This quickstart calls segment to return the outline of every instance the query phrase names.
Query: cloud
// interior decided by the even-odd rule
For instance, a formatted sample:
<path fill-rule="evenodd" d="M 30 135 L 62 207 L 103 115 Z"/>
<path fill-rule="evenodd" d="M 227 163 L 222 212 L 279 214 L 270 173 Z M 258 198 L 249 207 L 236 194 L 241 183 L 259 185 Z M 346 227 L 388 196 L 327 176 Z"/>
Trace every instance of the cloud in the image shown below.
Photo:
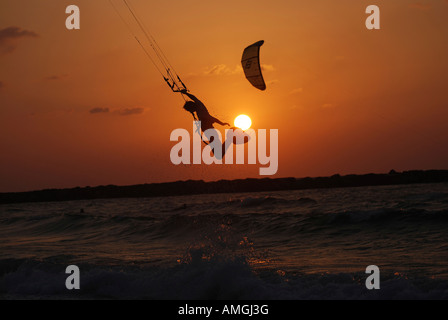
<path fill-rule="evenodd" d="M 92 114 L 104 113 L 108 113 L 109 112 L 109 108 L 102 108 L 96 107 L 98 108 L 94 108 L 89 111 Z"/>
<path fill-rule="evenodd" d="M 141 114 L 143 113 L 145 109 L 142 107 L 137 107 L 133 108 L 125 108 L 117 110 L 114 112 L 122 116 L 126 116 L 131 115 Z"/>
<path fill-rule="evenodd" d="M 103 108 L 101 107 L 97 107 L 92 109 L 88 112 L 91 114 L 109 113 L 120 116 L 125 116 L 136 115 L 144 113 L 145 109 L 144 107 L 124 108 L 119 108 L 111 110 L 107 107 Z"/>
<path fill-rule="evenodd" d="M 60 75 L 56 75 L 48 76 L 44 78 L 45 80 L 52 81 L 61 80 L 68 77 L 68 75 L 67 74 L 64 74 Z"/>
<path fill-rule="evenodd" d="M 235 67 L 231 67 L 225 64 L 218 64 L 211 67 L 206 68 L 204 72 L 202 74 L 206 76 L 229 76 L 234 75 L 243 74 L 243 69 L 241 65 L 236 65 Z M 263 64 L 262 63 L 261 68 L 263 72 L 268 72 L 275 71 L 276 69 L 273 65 Z M 195 76 L 195 74 L 190 74 L 191 76 Z"/>
<path fill-rule="evenodd" d="M 336 105 L 329 103 L 325 103 L 327 104 L 324 104 L 323 103 L 322 108 L 327 109 L 331 109 L 337 106 L 334 106 Z"/>
<path fill-rule="evenodd" d="M 235 68 L 228 67 L 227 65 L 223 64 L 219 64 L 207 69 L 204 73 L 206 75 L 212 76 L 231 75 L 242 73 L 242 67 L 237 65 Z"/>
<path fill-rule="evenodd" d="M 266 64 L 262 64 L 261 66 L 261 70 L 264 71 L 271 72 L 269 71 L 274 71 L 276 70 L 274 66 Z"/>
<path fill-rule="evenodd" d="M 17 45 L 18 40 L 24 38 L 35 38 L 40 36 L 35 32 L 22 29 L 18 27 L 9 27 L 0 30 L 0 56 L 14 51 Z"/>
<path fill-rule="evenodd" d="M 296 94 L 301 93 L 303 92 L 303 88 L 297 88 L 293 90 L 289 93 L 292 95 Z"/>

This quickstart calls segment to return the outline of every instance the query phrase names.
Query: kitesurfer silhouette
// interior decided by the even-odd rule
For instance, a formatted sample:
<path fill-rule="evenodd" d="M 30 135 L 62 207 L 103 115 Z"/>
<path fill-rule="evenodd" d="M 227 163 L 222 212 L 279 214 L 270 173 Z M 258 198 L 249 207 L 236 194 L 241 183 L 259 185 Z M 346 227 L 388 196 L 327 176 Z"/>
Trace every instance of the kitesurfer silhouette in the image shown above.
<path fill-rule="evenodd" d="M 213 124 L 216 123 L 223 126 L 230 126 L 230 123 L 225 123 L 216 118 L 211 116 L 209 112 L 205 106 L 197 97 L 192 94 L 188 93 L 186 90 L 182 90 L 181 93 L 186 95 L 194 101 L 187 101 L 184 105 L 184 109 L 192 114 L 195 120 L 201 121 L 201 130 L 204 132 L 209 129 L 214 129 Z"/>
<path fill-rule="evenodd" d="M 193 101 L 186 101 L 183 108 L 187 111 L 191 113 L 193 117 L 196 121 L 200 121 L 201 125 L 201 131 L 204 133 L 208 140 L 208 142 L 204 141 L 204 143 L 209 144 L 213 142 L 214 136 L 210 130 L 216 130 L 212 124 L 216 123 L 223 126 L 230 126 L 230 124 L 226 122 L 223 122 L 218 119 L 210 114 L 206 107 L 197 97 L 192 94 L 188 93 L 186 89 L 179 91 L 183 94 L 189 97 Z M 220 156 L 224 158 L 225 150 L 226 152 L 225 142 L 222 142 L 222 152 Z"/>

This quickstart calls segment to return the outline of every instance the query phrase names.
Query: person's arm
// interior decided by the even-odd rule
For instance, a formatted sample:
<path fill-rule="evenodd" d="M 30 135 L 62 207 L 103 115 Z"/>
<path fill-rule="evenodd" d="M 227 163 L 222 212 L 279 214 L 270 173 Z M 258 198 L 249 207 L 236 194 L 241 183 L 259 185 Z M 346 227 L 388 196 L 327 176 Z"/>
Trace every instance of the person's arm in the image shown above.
<path fill-rule="evenodd" d="M 195 102 L 200 102 L 200 101 L 197 97 L 192 94 L 188 93 L 188 91 L 184 89 L 185 90 L 180 91 L 181 93 L 186 95 Z"/>
<path fill-rule="evenodd" d="M 228 125 L 226 126 L 230 126 L 230 124 L 228 123 L 224 123 L 218 119 L 214 117 L 213 116 L 213 121 L 223 126 Z"/>

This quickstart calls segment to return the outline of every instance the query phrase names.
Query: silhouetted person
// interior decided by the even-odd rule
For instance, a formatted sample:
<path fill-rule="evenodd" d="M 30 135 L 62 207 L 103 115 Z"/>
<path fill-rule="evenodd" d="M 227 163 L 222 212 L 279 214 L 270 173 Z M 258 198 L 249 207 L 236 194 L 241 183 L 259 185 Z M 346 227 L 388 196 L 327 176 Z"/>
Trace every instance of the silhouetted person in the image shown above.
<path fill-rule="evenodd" d="M 201 128 L 203 132 L 209 129 L 214 129 L 213 124 L 217 123 L 223 126 L 230 126 L 230 123 L 225 123 L 216 118 L 211 116 L 204 104 L 196 97 L 185 90 L 180 91 L 194 101 L 187 101 L 184 106 L 184 109 L 192 114 L 195 120 L 201 121 Z"/>
<path fill-rule="evenodd" d="M 214 136 L 207 134 L 206 131 L 210 129 L 216 130 L 212 124 L 216 123 L 223 126 L 230 126 L 230 123 L 225 123 L 216 118 L 211 116 L 204 104 L 195 96 L 189 93 L 185 90 L 182 90 L 181 93 L 186 95 L 194 101 L 187 101 L 184 105 L 184 109 L 192 114 L 193 118 L 197 121 L 201 121 L 201 129 L 205 134 L 210 143 L 213 142 Z M 222 144 L 222 153 L 221 155 L 223 158 L 226 150 L 225 145 L 225 141 Z"/>

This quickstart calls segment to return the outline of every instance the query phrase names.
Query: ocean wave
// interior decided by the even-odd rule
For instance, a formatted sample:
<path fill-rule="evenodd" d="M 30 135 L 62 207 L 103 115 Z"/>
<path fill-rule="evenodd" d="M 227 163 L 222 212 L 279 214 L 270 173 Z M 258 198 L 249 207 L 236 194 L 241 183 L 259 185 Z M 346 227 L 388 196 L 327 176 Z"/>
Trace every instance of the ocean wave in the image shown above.
<path fill-rule="evenodd" d="M 125 265 L 119 267 L 83 264 L 77 265 L 80 269 L 80 290 L 68 291 L 65 286 L 66 275 L 65 270 L 67 264 L 32 260 L 0 260 L 0 298 L 5 299 L 132 299 L 209 300 L 219 299 L 234 300 L 298 300 L 327 299 L 334 300 L 407 299 L 439 299 L 444 300 L 448 298 L 448 281 L 426 278 L 410 278 L 405 275 L 390 274 L 382 275 L 381 290 L 367 290 L 364 283 L 366 275 L 361 273 L 315 274 L 290 274 L 282 270 L 268 269 L 256 272 L 244 260 L 215 260 L 210 261 L 198 260 L 188 263 L 181 263 L 168 267 Z"/>
<path fill-rule="evenodd" d="M 121 199 L 0 206 L 0 298 L 70 298 L 212 299 L 377 299 L 447 298 L 446 281 L 448 274 L 446 266 L 448 208 L 445 203 L 447 191 L 438 185 L 426 187 L 420 185 L 402 189 L 370 188 L 227 194 L 147 199 Z M 381 268 L 381 291 L 366 291 L 363 281 L 365 274 L 350 274 L 350 270 L 363 271 L 364 261 L 397 269 L 393 271 L 408 272 L 407 276 L 389 274 Z M 65 266 L 76 263 L 81 269 L 81 292 L 68 292 L 65 288 Z M 443 281 L 433 277 L 444 277 Z"/>
<path fill-rule="evenodd" d="M 254 200 L 245 198 L 251 205 L 239 211 L 234 207 L 220 211 L 212 208 L 207 211 L 189 212 L 180 211 L 169 214 L 141 214 L 133 216 L 129 216 L 122 214 L 100 215 L 75 214 L 49 215 L 45 217 L 13 217 L 2 219 L 1 227 L 2 235 L 6 239 L 10 236 L 20 235 L 32 237 L 38 242 L 40 237 L 46 239 L 53 236 L 59 239 L 75 239 L 92 241 L 97 240 L 112 241 L 129 240 L 135 242 L 144 242 L 156 239 L 166 239 L 166 241 L 189 241 L 195 237 L 220 232 L 224 229 L 229 229 L 228 233 L 245 236 L 253 235 L 274 241 L 280 238 L 300 239 L 303 234 L 311 235 L 315 238 L 319 238 L 321 231 L 336 232 L 348 232 L 362 229 L 367 232 L 374 232 L 379 225 L 396 229 L 404 226 L 413 230 L 422 226 L 431 224 L 438 228 L 443 227 L 448 221 L 448 210 L 440 210 L 382 208 L 365 210 L 321 211 L 318 207 L 311 210 L 302 210 L 294 206 L 290 212 L 283 212 L 273 209 L 266 208 L 261 212 L 255 207 Z M 255 199 L 255 203 L 262 201 L 278 201 L 276 200 Z M 358 228 L 352 229 L 344 228 L 351 225 Z"/>
<path fill-rule="evenodd" d="M 424 193 L 420 193 L 410 194 L 405 197 L 405 199 L 413 202 L 416 201 L 422 202 L 435 201 L 440 201 L 445 203 L 448 202 L 448 193 L 444 192 L 428 192 Z"/>
<path fill-rule="evenodd" d="M 313 205 L 317 204 L 317 201 L 311 198 L 306 197 L 294 199 L 286 199 L 281 197 L 271 196 L 249 196 L 244 198 L 236 199 L 230 199 L 224 204 L 229 205 L 234 205 L 242 207 L 250 207 L 265 206 L 270 204 L 281 205 L 298 205 L 296 206 L 305 205 Z"/>
<path fill-rule="evenodd" d="M 394 222 L 400 221 L 405 222 L 423 223 L 438 222 L 448 222 L 448 210 L 436 210 L 414 209 L 378 208 L 380 209 L 364 210 L 359 210 L 336 212 L 328 214 L 329 222 L 334 223 L 350 223 L 373 222 L 381 223 Z"/>

